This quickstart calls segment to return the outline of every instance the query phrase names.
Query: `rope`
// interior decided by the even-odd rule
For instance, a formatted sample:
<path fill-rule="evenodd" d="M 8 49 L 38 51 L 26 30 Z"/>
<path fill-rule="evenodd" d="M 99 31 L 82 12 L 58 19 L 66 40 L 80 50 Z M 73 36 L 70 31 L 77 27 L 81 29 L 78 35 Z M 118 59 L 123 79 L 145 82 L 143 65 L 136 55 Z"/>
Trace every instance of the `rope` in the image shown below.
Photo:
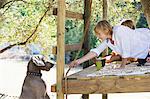
<path fill-rule="evenodd" d="M 86 33 L 87 33 L 88 27 L 90 23 L 90 17 L 88 17 L 86 27 L 85 25 L 85 30 L 81 40 L 80 47 L 76 56 L 73 61 L 75 61 L 78 57 L 82 49 L 82 48 L 84 41 Z M 68 92 L 67 94 L 68 90 L 68 87 L 67 76 L 69 72 L 71 69 L 71 68 L 70 66 L 65 75 L 65 87 L 66 99 L 68 99 Z M 92 3 L 92 2 L 91 1 L 91 3 Z"/>

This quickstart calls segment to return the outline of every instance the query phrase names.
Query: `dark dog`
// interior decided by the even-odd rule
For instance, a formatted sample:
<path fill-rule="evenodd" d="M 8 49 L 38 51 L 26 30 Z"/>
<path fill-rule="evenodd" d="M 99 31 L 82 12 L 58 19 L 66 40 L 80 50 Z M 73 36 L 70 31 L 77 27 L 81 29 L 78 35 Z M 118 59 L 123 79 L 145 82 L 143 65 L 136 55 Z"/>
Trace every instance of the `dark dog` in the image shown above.
<path fill-rule="evenodd" d="M 44 82 L 41 77 L 42 76 L 41 71 L 42 70 L 49 71 L 51 67 L 52 68 L 54 65 L 54 63 L 46 61 L 46 59 L 42 56 L 33 56 L 30 60 L 27 67 L 27 72 L 23 85 L 21 95 L 19 99 L 50 99 L 48 95 L 47 94 L 46 90 L 46 86 Z"/>

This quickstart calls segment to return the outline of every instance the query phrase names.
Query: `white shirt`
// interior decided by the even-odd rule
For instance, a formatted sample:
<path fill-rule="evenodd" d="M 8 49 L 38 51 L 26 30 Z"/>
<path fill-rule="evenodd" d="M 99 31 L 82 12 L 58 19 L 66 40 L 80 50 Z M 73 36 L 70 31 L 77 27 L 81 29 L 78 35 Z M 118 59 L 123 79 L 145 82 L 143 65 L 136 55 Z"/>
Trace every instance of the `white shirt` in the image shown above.
<path fill-rule="evenodd" d="M 91 51 L 96 53 L 98 57 L 100 55 L 102 51 L 108 47 L 114 51 L 118 53 L 124 58 L 130 58 L 128 57 L 136 58 L 140 58 L 144 59 L 147 55 L 150 48 L 150 30 L 145 28 L 141 28 L 133 30 L 128 27 L 122 25 L 116 26 L 113 28 L 113 32 L 112 39 L 114 40 L 114 44 L 111 44 L 111 43 L 109 39 L 104 40 L 97 48 L 91 49 Z"/>

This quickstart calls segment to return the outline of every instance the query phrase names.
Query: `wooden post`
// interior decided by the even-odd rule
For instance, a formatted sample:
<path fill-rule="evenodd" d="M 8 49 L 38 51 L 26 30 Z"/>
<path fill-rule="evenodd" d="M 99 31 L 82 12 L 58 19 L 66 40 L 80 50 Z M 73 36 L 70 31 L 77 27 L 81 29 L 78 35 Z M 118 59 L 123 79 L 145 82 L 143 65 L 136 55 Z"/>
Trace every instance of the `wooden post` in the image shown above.
<path fill-rule="evenodd" d="M 84 54 L 87 54 L 89 52 L 90 48 L 89 42 L 89 38 L 90 34 L 89 36 L 90 26 L 90 22 L 91 10 L 92 0 L 84 0 L 84 36 L 85 34 L 83 47 L 84 51 Z M 89 63 L 87 62 L 86 61 L 83 68 L 85 68 L 89 66 Z"/>
<path fill-rule="evenodd" d="M 84 0 L 84 34 L 85 32 L 84 43 L 83 47 L 84 51 L 84 54 L 87 54 L 88 53 L 90 49 L 89 42 L 89 36 L 90 26 L 90 22 L 91 10 L 92 0 Z M 83 94 L 82 97 L 82 99 L 89 99 L 89 94 Z M 85 62 L 83 68 L 87 68 L 89 66 L 89 62 Z"/>
<path fill-rule="evenodd" d="M 107 13 L 108 7 L 107 0 L 103 0 L 103 20 L 107 20 Z M 108 48 L 105 50 L 104 51 L 102 54 L 102 56 L 104 56 L 108 55 Z"/>
<path fill-rule="evenodd" d="M 108 98 L 107 94 L 102 94 L 102 99 L 108 99 Z"/>
<path fill-rule="evenodd" d="M 107 20 L 107 13 L 108 7 L 107 0 L 103 0 L 103 20 Z M 102 56 L 104 56 L 108 55 L 108 47 L 102 54 Z M 102 99 L 107 99 L 107 94 L 102 94 Z"/>
<path fill-rule="evenodd" d="M 64 77 L 64 67 L 65 57 L 64 59 L 65 55 L 65 46 L 64 41 L 65 25 L 65 1 L 63 0 L 58 0 L 58 11 L 57 16 L 58 14 L 57 19 L 58 23 L 57 24 L 57 68 L 56 66 L 57 70 L 57 99 L 64 99 L 64 94 L 62 88 L 63 88 L 62 85 L 62 81 Z"/>

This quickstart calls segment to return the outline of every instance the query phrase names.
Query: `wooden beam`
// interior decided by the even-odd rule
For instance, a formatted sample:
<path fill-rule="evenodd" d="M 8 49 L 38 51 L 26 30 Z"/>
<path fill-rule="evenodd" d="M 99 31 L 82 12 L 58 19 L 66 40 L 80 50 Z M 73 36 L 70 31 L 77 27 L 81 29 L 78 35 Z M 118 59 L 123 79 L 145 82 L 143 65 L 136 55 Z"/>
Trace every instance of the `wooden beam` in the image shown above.
<path fill-rule="evenodd" d="M 79 13 L 73 12 L 66 10 L 66 17 L 69 18 L 73 18 L 82 20 L 83 18 L 83 14 Z M 59 9 L 55 8 L 53 10 L 53 15 L 57 15 L 57 10 Z"/>
<path fill-rule="evenodd" d="M 64 99 L 63 86 L 63 82 L 62 82 L 64 77 L 64 73 L 65 57 L 65 45 L 64 41 L 65 43 L 64 39 L 65 35 L 64 37 L 65 29 L 65 13 L 66 15 L 65 10 L 66 12 L 65 7 L 65 0 L 58 0 L 58 11 L 57 16 L 58 14 L 57 21 L 58 21 L 57 26 L 57 48 L 58 46 L 57 51 L 57 68 L 56 66 L 57 73 L 57 77 L 56 75 L 57 79 L 57 99 Z"/>
<path fill-rule="evenodd" d="M 72 51 L 76 51 L 80 49 L 81 44 L 66 44 L 65 47 L 65 52 Z M 57 48 L 58 47 L 54 46 L 52 48 L 52 54 L 55 54 L 56 56 L 57 52 Z"/>
<path fill-rule="evenodd" d="M 73 44 L 69 45 L 71 44 L 66 44 L 65 46 L 65 50 L 66 52 L 71 51 L 75 51 L 80 49 L 81 44 Z"/>
<path fill-rule="evenodd" d="M 135 92 L 150 92 L 150 74 L 143 74 L 145 75 L 129 76 L 112 76 L 96 77 L 91 77 L 90 79 L 86 79 L 70 78 L 68 80 L 68 94 L 98 94 L 115 93 L 128 93 Z M 56 86 L 53 86 L 53 89 L 55 89 Z M 51 92 L 55 92 L 55 90 L 51 90 L 53 91 Z M 63 85 L 64 87 L 64 84 Z M 64 89 L 63 90 L 64 92 Z"/>
<path fill-rule="evenodd" d="M 89 33 L 90 29 L 90 24 L 91 12 L 92 0 L 84 0 L 84 45 L 83 43 L 84 54 L 87 54 L 89 52 L 90 48 L 89 37 L 90 39 L 89 35 L 90 37 Z M 82 97 L 84 99 L 89 99 L 89 94 L 83 94 Z M 84 63 L 83 68 L 87 68 L 89 65 L 89 61 L 88 61 Z"/>

